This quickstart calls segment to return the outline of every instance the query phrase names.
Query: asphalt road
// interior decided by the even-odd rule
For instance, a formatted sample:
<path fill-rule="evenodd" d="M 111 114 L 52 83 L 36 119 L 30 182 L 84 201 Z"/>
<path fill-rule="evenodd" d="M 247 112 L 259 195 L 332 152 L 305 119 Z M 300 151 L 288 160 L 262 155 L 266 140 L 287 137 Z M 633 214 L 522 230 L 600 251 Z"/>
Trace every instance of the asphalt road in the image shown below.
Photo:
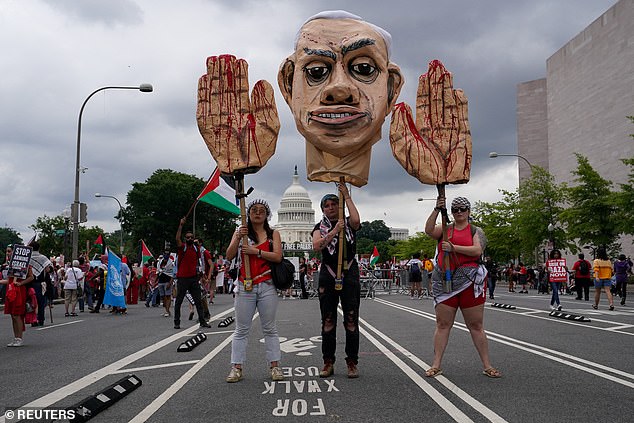
<path fill-rule="evenodd" d="M 21 406 L 42 407 L 66 407 L 103 389 L 130 373 L 143 380 L 140 387 L 91 420 L 95 422 L 195 422 L 210 421 L 235 422 L 406 422 L 423 421 L 446 422 L 531 422 L 542 421 L 575 422 L 631 421 L 634 396 L 634 307 L 619 306 L 611 313 L 604 298 L 599 310 L 591 310 L 590 303 L 565 296 L 561 299 L 565 311 L 590 317 L 591 322 L 578 322 L 550 316 L 547 295 L 506 293 L 500 287 L 495 301 L 516 306 L 514 311 L 486 306 L 485 322 L 493 364 L 504 374 L 500 380 L 484 377 L 478 356 L 459 314 L 443 361 L 444 374 L 432 380 L 423 376 L 433 358 L 434 313 L 431 299 L 412 300 L 406 295 L 379 293 L 375 299 L 362 300 L 361 310 L 360 379 L 347 379 L 342 324 L 338 323 L 339 341 L 334 376 L 323 380 L 316 376 L 321 365 L 319 308 L 317 300 L 281 299 L 278 310 L 278 327 L 282 339 L 283 367 L 287 377 L 283 382 L 270 382 L 258 318 L 254 322 L 243 380 L 235 385 L 224 382 L 230 367 L 230 345 L 233 326 L 218 328 L 218 322 L 234 312 L 231 295 L 218 295 L 212 309 L 212 329 L 205 330 L 208 339 L 188 354 L 175 351 L 179 344 L 198 332 L 198 325 L 185 320 L 181 330 L 174 330 L 172 319 L 161 317 L 161 309 L 132 304 L 127 316 L 82 313 L 76 318 L 63 318 L 63 306 L 57 304 L 53 310 L 54 322 L 41 328 L 27 328 L 24 348 L 0 347 L 0 408 Z M 7 343 L 13 339 L 9 317 L 0 317 L 0 331 Z"/>

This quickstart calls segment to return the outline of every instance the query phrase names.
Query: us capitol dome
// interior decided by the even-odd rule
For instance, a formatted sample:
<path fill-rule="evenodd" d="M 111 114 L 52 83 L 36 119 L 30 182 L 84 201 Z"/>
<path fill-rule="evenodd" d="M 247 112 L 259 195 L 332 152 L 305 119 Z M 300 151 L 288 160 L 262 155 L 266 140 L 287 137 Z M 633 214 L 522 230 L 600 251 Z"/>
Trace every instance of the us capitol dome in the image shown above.
<path fill-rule="evenodd" d="M 315 213 L 307 190 L 299 182 L 297 166 L 295 166 L 292 183 L 285 191 L 280 202 L 280 207 L 277 212 L 278 213 L 277 224 L 274 228 L 279 231 L 283 245 L 284 250 L 312 250 L 312 231 L 315 224 Z"/>

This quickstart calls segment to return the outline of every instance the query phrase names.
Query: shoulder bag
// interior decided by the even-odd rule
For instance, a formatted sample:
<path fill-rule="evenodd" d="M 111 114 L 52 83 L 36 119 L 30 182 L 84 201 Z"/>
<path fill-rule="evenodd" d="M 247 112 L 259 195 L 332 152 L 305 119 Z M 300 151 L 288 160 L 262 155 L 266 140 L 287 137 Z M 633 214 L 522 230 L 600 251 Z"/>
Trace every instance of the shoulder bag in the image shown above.
<path fill-rule="evenodd" d="M 280 263 L 268 262 L 269 266 L 271 270 L 271 274 L 274 286 L 279 290 L 285 290 L 291 288 L 293 284 L 294 280 L 295 267 L 288 259 L 282 258 L 282 261 Z M 270 250 L 273 251 L 273 245 L 271 240 L 269 240 Z"/>

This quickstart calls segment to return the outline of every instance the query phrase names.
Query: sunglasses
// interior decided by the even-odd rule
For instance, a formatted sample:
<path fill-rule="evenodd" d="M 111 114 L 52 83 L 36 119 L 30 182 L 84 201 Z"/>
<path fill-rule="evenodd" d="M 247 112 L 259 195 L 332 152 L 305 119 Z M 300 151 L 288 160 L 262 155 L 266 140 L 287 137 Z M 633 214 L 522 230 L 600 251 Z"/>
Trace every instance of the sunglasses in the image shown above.
<path fill-rule="evenodd" d="M 460 207 L 456 208 L 451 208 L 451 212 L 454 213 L 459 213 L 457 212 L 463 213 L 468 211 L 470 209 L 467 207 Z"/>
<path fill-rule="evenodd" d="M 190 236 L 186 236 L 185 239 L 194 239 L 194 237 Z"/>

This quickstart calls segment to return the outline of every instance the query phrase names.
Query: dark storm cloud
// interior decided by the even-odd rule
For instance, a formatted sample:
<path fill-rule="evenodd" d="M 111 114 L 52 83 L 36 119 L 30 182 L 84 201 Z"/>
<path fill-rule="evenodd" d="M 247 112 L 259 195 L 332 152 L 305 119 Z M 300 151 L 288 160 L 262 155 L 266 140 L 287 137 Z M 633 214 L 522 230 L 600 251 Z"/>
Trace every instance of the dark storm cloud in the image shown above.
<path fill-rule="evenodd" d="M 544 77 L 546 59 L 611 6 L 614 0 L 583 0 L 512 2 L 498 0 L 433 2 L 393 0 L 296 2 L 290 1 L 244 1 L 84 0 L 50 0 L 4 3 L 0 32 L 0 45 L 7 60 L 0 61 L 0 177 L 5 188 L 0 193 L 0 221 L 28 235 L 37 215 L 57 215 L 72 202 L 77 121 L 80 106 L 90 91 L 107 84 L 136 85 L 147 81 L 155 85 L 153 94 L 107 91 L 92 98 L 84 111 L 81 164 L 89 169 L 81 175 L 81 200 L 89 203 L 89 226 L 98 224 L 110 231 L 119 228 L 110 201 L 93 198 L 96 191 L 123 199 L 133 183 L 145 181 L 157 168 L 169 168 L 206 179 L 215 165 L 197 129 L 195 118 L 197 80 L 204 71 L 206 56 L 227 53 L 248 58 L 251 88 L 257 79 L 267 79 L 274 87 L 282 126 L 275 155 L 257 175 L 247 177 L 246 184 L 255 187 L 255 195 L 265 196 L 276 211 L 283 191 L 291 184 L 294 165 L 315 203 L 324 192 L 335 192 L 333 184 L 306 182 L 304 141 L 298 133 L 292 117 L 277 88 L 276 76 L 280 63 L 292 51 L 294 33 L 306 18 L 322 10 L 345 9 L 388 30 L 393 36 L 392 60 L 400 66 L 406 81 L 399 100 L 414 106 L 418 78 L 431 59 L 440 59 L 454 75 L 454 83 L 468 95 L 473 144 L 472 183 L 466 187 L 451 187 L 451 193 L 470 188 L 478 196 L 495 196 L 499 187 L 512 188 L 516 182 L 515 161 L 508 159 L 488 160 L 488 151 L 511 152 L 516 151 L 515 92 L 518 83 Z M 435 196 L 435 187 L 424 186 L 406 173 L 392 156 L 388 140 L 389 116 L 381 140 L 373 149 L 369 184 L 353 193 L 363 209 L 363 219 L 385 216 L 391 226 L 415 226 L 410 215 L 422 212 L 416 196 Z M 28 169 L 30 177 L 20 182 L 18 175 Z"/>

